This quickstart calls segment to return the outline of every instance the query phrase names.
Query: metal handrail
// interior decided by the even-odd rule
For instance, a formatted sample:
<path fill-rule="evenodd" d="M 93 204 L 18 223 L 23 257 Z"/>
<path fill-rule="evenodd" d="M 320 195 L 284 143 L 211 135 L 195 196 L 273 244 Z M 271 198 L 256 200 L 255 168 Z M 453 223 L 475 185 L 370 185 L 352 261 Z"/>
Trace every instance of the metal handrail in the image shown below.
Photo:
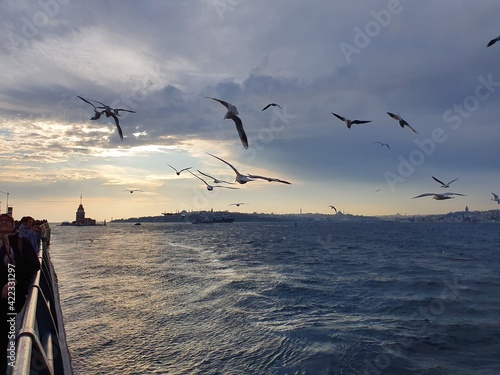
<path fill-rule="evenodd" d="M 17 316 L 22 316 L 21 324 L 16 339 L 16 361 L 13 371 L 14 375 L 42 374 L 59 375 L 73 375 L 70 355 L 67 345 L 58 291 L 57 280 L 47 247 L 50 240 L 50 228 L 46 227 L 39 250 L 40 269 L 35 275 L 34 280 L 29 289 L 28 295 L 22 312 Z"/>

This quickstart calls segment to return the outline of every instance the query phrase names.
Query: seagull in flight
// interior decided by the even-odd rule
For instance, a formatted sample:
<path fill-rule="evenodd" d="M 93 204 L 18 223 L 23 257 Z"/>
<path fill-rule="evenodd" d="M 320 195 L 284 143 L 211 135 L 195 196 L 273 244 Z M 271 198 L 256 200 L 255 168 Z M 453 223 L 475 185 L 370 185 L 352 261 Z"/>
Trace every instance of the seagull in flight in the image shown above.
<path fill-rule="evenodd" d="M 451 187 L 449 185 L 453 182 L 457 180 L 458 178 L 455 179 L 447 183 L 446 184 L 439 180 L 433 176 L 431 176 L 435 181 L 441 184 L 441 188 L 447 188 Z"/>
<path fill-rule="evenodd" d="M 232 183 L 234 182 L 229 182 L 222 180 L 218 179 L 203 172 L 199 170 L 197 170 L 199 173 L 203 175 L 212 179 L 213 179 L 213 183 L 217 184 L 222 183 L 234 184 Z"/>
<path fill-rule="evenodd" d="M 131 193 L 132 193 L 136 191 L 141 192 L 144 190 L 136 189 L 126 189 L 122 191 L 127 191 Z"/>
<path fill-rule="evenodd" d="M 238 188 L 222 186 L 219 185 L 213 186 L 207 183 L 205 180 L 191 172 L 189 169 L 188 172 L 199 179 L 205 184 L 208 191 L 212 191 L 215 187 L 218 187 L 232 189 L 238 189 Z"/>
<path fill-rule="evenodd" d="M 495 201 L 499 204 L 500 204 L 500 199 L 498 195 L 494 193 L 491 194 L 493 194 L 493 198 L 490 200 Z"/>
<path fill-rule="evenodd" d="M 235 203 L 229 204 L 229 206 L 234 205 L 238 207 L 241 205 L 247 204 L 249 203 L 240 202 L 239 203 Z"/>
<path fill-rule="evenodd" d="M 286 184 L 291 184 L 290 182 L 274 178 L 266 177 L 258 175 L 249 175 L 251 174 L 245 175 L 241 174 L 236 168 L 226 161 L 214 155 L 207 152 L 209 155 L 221 161 L 226 164 L 232 168 L 236 175 L 235 181 L 241 184 L 244 184 L 250 181 L 255 181 L 255 179 L 263 179 L 268 181 L 269 182 L 278 182 Z"/>
<path fill-rule="evenodd" d="M 433 196 L 433 199 L 438 200 L 445 200 L 454 198 L 453 195 L 465 196 L 464 194 L 454 193 L 449 192 L 447 193 L 426 193 L 413 197 L 413 199 L 427 196 Z"/>
<path fill-rule="evenodd" d="M 177 175 L 180 175 L 181 172 L 187 170 L 188 170 L 193 167 L 184 168 L 178 171 L 178 170 L 169 164 L 166 164 L 170 167 L 175 171 Z"/>
<path fill-rule="evenodd" d="M 135 111 L 126 109 L 118 108 L 113 108 L 99 101 L 91 99 L 84 99 L 83 97 L 77 96 L 81 99 L 87 103 L 93 105 L 95 113 L 93 118 L 90 120 L 96 120 L 100 118 L 103 113 L 108 117 L 112 117 L 114 120 L 121 140 L 123 140 L 123 133 L 121 128 L 119 124 L 119 120 L 117 116 L 120 116 L 120 111 L 124 111 L 132 113 L 135 113 Z M 89 101 L 95 102 L 102 105 L 100 106 L 96 106 Z M 97 111 L 97 109 L 102 109 L 102 111 Z"/>
<path fill-rule="evenodd" d="M 386 113 L 392 118 L 398 121 L 400 126 L 403 128 L 406 126 L 412 130 L 414 132 L 418 134 L 418 132 L 412 127 L 403 119 L 398 115 L 388 112 Z"/>
<path fill-rule="evenodd" d="M 332 112 L 333 115 L 347 124 L 347 128 L 352 128 L 350 127 L 354 124 L 362 124 L 371 122 L 372 121 L 355 120 L 351 120 L 343 117 Z"/>
<path fill-rule="evenodd" d="M 386 146 L 389 150 L 390 148 L 390 147 L 387 143 L 383 143 L 378 141 L 371 143 L 374 144 L 380 144 L 380 146 Z"/>
<path fill-rule="evenodd" d="M 497 37 L 489 41 L 489 44 L 488 42 L 487 47 L 489 47 L 496 43 L 496 42 L 500 41 L 500 36 Z"/>
<path fill-rule="evenodd" d="M 239 113 L 236 107 L 232 104 L 222 100 L 210 97 L 205 97 L 216 101 L 220 103 L 226 107 L 227 111 L 223 119 L 232 119 L 235 124 L 241 141 L 244 148 L 248 149 L 249 145 L 248 144 L 248 140 L 245 132 L 243 126 L 241 119 L 238 117 Z"/>
<path fill-rule="evenodd" d="M 335 210 L 336 214 L 337 213 L 337 209 L 332 205 L 329 205 L 330 208 L 334 210 Z"/>
<path fill-rule="evenodd" d="M 281 109 L 282 109 L 281 106 L 275 103 L 271 103 L 269 104 L 262 109 L 263 112 L 265 110 L 272 106 L 276 106 L 280 108 Z"/>

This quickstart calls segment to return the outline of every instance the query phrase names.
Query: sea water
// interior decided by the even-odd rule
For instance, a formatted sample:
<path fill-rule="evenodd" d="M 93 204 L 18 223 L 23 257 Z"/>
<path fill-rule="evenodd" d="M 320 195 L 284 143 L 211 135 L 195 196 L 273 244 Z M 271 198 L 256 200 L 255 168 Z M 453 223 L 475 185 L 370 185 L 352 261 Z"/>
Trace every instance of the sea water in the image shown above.
<path fill-rule="evenodd" d="M 50 252 L 57 273 L 69 347 L 76 374 L 341 374 L 455 374 L 500 375 L 500 228 L 498 224 L 458 223 L 351 222 L 242 223 L 220 224 L 158 223 L 113 223 L 100 227 L 66 227 L 53 225 Z"/>

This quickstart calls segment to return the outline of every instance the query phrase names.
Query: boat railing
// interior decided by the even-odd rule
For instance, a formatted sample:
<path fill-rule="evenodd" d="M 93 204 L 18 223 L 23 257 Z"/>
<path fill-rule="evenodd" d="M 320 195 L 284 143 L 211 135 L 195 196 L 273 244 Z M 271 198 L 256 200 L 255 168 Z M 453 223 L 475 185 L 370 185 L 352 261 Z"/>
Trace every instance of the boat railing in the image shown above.
<path fill-rule="evenodd" d="M 67 345 L 62 312 L 60 306 L 57 278 L 50 257 L 47 246 L 50 242 L 50 229 L 47 225 L 44 229 L 39 250 L 40 269 L 35 275 L 34 280 L 29 289 L 26 301 L 22 311 L 18 315 L 21 321 L 16 338 L 16 359 L 12 374 L 19 375 L 37 374 L 64 375 L 73 374 L 70 355 Z"/>

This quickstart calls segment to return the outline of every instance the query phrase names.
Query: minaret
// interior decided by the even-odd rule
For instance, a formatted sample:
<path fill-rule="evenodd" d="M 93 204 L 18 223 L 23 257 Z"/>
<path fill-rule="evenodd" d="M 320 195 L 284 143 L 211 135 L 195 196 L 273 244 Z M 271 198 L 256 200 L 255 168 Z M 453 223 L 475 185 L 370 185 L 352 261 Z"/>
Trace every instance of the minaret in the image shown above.
<path fill-rule="evenodd" d="M 80 197 L 80 204 L 77 210 L 76 215 L 76 224 L 84 224 L 85 220 L 85 213 L 84 208 L 82 202 L 82 194 Z"/>

